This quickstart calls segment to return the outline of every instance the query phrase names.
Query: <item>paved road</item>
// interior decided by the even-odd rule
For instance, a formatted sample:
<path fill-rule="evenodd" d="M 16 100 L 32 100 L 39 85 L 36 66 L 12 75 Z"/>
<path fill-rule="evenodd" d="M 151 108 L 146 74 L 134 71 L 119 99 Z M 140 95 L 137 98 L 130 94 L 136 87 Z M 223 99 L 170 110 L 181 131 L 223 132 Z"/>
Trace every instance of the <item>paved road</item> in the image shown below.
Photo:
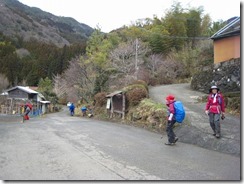
<path fill-rule="evenodd" d="M 59 113 L 51 114 L 45 117 L 33 118 L 25 123 L 19 123 L 20 119 L 3 118 L 0 122 L 0 179 L 3 180 L 240 180 L 240 158 L 236 156 L 221 153 L 196 146 L 179 142 L 174 146 L 167 146 L 162 143 L 166 141 L 166 137 L 160 139 L 161 135 L 138 128 L 120 124 L 68 116 L 67 110 Z"/>
<path fill-rule="evenodd" d="M 164 102 L 164 100 L 168 94 L 172 94 L 176 96 L 176 100 L 181 100 L 184 104 L 186 112 L 186 119 L 184 123 L 176 128 L 176 133 L 179 138 L 179 141 L 194 144 L 206 148 L 213 150 L 238 156 L 240 156 L 240 135 L 241 129 L 240 122 L 240 118 L 226 113 L 226 119 L 221 122 L 221 139 L 216 139 L 213 135 L 212 137 L 213 132 L 209 125 L 208 116 L 206 116 L 204 111 L 206 103 L 201 103 L 197 102 L 197 98 L 207 95 L 197 91 L 190 90 L 190 84 L 186 83 L 187 84 L 177 84 L 154 87 L 150 89 L 150 97 L 156 101 L 160 102 Z"/>

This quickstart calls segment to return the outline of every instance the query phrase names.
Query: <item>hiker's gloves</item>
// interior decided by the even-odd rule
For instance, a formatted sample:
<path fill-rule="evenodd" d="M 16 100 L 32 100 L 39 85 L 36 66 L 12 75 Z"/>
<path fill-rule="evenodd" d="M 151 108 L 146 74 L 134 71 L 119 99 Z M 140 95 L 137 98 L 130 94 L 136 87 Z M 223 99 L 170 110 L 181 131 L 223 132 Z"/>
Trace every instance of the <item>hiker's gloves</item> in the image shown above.
<path fill-rule="evenodd" d="M 169 121 L 171 121 L 173 117 L 173 114 L 171 112 L 170 115 L 168 118 Z"/>
<path fill-rule="evenodd" d="M 208 109 L 207 111 L 206 109 L 205 114 L 208 115 L 209 113 Z"/>

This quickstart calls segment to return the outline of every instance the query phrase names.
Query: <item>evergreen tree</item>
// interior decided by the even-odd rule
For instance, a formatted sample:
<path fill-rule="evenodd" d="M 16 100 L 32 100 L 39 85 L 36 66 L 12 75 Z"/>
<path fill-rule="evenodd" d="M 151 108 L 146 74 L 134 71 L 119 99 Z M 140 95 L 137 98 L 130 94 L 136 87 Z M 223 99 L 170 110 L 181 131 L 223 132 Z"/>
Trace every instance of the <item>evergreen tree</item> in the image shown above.
<path fill-rule="evenodd" d="M 5 75 L 9 81 L 12 86 L 17 85 L 21 79 L 20 73 L 21 65 L 21 64 L 18 57 L 15 51 L 17 49 L 10 43 L 12 42 L 3 41 L 1 42 L 0 43 L 0 73 L 5 74 Z"/>
<path fill-rule="evenodd" d="M 53 87 L 52 80 L 50 80 L 47 76 L 45 79 L 41 78 L 38 84 L 38 91 L 42 93 L 47 100 L 51 101 L 52 104 L 56 104 L 58 101 L 57 95 L 53 92 Z"/>
<path fill-rule="evenodd" d="M 203 11 L 201 7 L 197 9 L 190 9 L 188 13 L 186 14 L 187 22 L 186 20 L 187 32 L 187 36 L 189 37 L 189 41 L 187 42 L 191 42 L 192 49 L 193 48 L 195 48 L 196 44 L 197 37 L 200 37 L 201 35 L 201 21 L 202 23 L 201 16 Z"/>
<path fill-rule="evenodd" d="M 179 4 L 178 2 L 173 4 L 170 10 L 166 13 L 165 18 L 163 18 L 163 24 L 167 31 L 169 32 L 172 45 L 172 47 L 178 50 L 182 48 L 184 44 L 187 39 L 187 32 L 186 21 L 186 17 L 184 13 L 180 3 Z"/>

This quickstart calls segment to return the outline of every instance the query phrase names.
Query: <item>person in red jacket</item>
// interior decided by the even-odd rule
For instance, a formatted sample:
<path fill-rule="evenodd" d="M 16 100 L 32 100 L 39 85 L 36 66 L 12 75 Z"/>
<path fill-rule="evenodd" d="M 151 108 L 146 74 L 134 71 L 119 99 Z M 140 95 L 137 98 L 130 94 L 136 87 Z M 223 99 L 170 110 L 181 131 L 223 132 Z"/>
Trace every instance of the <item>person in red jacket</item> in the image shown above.
<path fill-rule="evenodd" d="M 205 109 L 205 113 L 209 116 L 209 119 L 210 125 L 214 133 L 213 135 L 217 137 L 215 138 L 220 138 L 220 118 L 224 119 L 225 109 L 225 105 L 224 100 L 222 95 L 219 91 L 219 88 L 216 86 L 212 86 L 209 91 L 209 94 Z"/>
<path fill-rule="evenodd" d="M 167 126 L 166 130 L 168 138 L 168 142 L 164 144 L 167 145 L 172 145 L 177 142 L 178 139 L 173 131 L 173 127 L 176 122 L 174 115 L 175 114 L 175 110 L 174 106 L 175 98 L 173 95 L 168 95 L 166 98 L 166 104 L 168 108 L 168 119 Z"/>
<path fill-rule="evenodd" d="M 33 106 L 32 105 L 30 102 L 27 102 L 24 106 L 24 112 L 23 121 L 22 121 L 24 124 L 24 120 L 29 120 L 29 116 L 28 115 L 32 109 Z"/>

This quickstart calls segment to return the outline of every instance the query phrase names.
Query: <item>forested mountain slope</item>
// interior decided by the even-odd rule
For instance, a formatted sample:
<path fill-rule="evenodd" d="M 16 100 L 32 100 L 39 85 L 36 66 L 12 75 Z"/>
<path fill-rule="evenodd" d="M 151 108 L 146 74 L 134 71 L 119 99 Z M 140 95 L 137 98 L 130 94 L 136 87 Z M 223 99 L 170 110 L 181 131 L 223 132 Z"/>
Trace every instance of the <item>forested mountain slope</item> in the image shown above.
<path fill-rule="evenodd" d="M 28 41 L 31 39 L 35 39 L 47 43 L 52 43 L 60 47 L 74 43 L 86 41 L 93 31 L 93 29 L 87 25 L 79 22 L 72 18 L 56 16 L 50 13 L 43 11 L 39 8 L 31 7 L 25 5 L 16 0 L 0 0 L 0 32 L 7 36 L 16 37 L 21 37 L 24 41 Z"/>

